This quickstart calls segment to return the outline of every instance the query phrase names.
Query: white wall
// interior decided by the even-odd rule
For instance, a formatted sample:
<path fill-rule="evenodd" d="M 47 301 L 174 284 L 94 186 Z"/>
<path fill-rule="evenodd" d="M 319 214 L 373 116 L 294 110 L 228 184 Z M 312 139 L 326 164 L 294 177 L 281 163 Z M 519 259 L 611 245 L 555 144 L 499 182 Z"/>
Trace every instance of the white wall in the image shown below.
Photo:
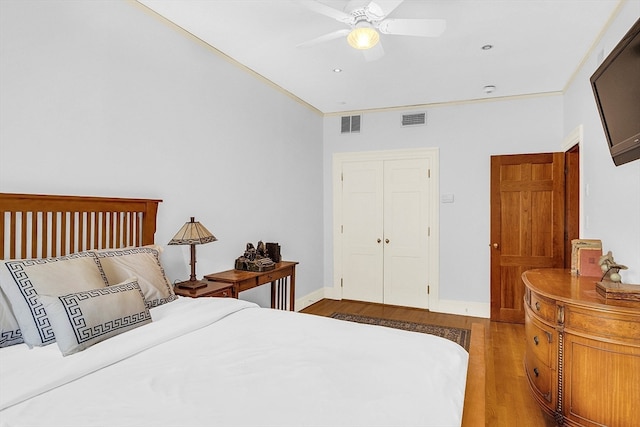
<path fill-rule="evenodd" d="M 564 96 L 564 133 L 567 134 L 579 125 L 583 125 L 584 139 L 581 147 L 582 189 L 581 196 L 583 207 L 581 214 L 581 237 L 602 239 L 604 252 L 611 250 L 617 262 L 627 265 L 630 269 L 622 272 L 623 282 L 640 284 L 640 160 L 616 167 L 610 157 L 606 140 L 590 85 L 590 77 L 601 63 L 600 58 L 606 57 L 640 16 L 640 1 L 627 1 L 620 12 L 577 74 Z"/>
<path fill-rule="evenodd" d="M 197 247 L 197 276 L 233 267 L 234 259 L 241 255 L 247 242 L 272 241 L 280 242 L 284 258 L 301 262 L 297 272 L 297 296 L 306 295 L 322 287 L 322 116 L 261 81 L 135 3 L 122 1 L 4 1 L 0 1 L 0 192 L 15 192 L 161 198 L 157 242 L 164 245 L 191 215 L 197 217 L 220 241 Z M 189 277 L 188 247 L 166 247 L 162 259 L 171 280 L 183 280 Z M 244 298 L 268 304 L 268 288 L 242 294 Z"/>
<path fill-rule="evenodd" d="M 438 147 L 440 156 L 440 194 L 454 194 L 454 203 L 440 203 L 440 261 L 439 296 L 444 310 L 465 313 L 466 309 L 480 302 L 486 312 L 475 314 L 489 316 L 490 288 L 490 155 L 559 151 L 563 137 L 562 126 L 562 96 L 557 95 L 431 107 L 423 111 L 427 111 L 427 125 L 401 129 L 400 123 L 401 115 L 409 111 L 364 112 L 362 119 L 362 130 L 360 134 L 340 134 L 340 117 L 326 117 L 324 123 L 324 175 L 325 273 L 326 286 L 332 286 L 332 222 L 331 161 L 333 153 L 401 149 L 421 147 Z"/>

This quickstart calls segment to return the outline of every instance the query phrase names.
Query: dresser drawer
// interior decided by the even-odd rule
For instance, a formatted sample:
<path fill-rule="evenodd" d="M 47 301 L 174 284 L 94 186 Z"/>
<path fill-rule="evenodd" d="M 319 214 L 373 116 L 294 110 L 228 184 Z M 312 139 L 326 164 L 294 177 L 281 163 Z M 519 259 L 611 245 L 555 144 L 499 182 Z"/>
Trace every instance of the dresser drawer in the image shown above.
<path fill-rule="evenodd" d="M 555 340 L 555 331 L 551 328 L 535 320 L 530 313 L 531 309 L 527 308 L 525 312 L 525 331 L 527 351 L 530 351 L 536 358 L 549 367 L 555 367 L 555 356 L 554 347 L 552 344 Z"/>
<path fill-rule="evenodd" d="M 530 307 L 535 314 L 544 320 L 553 323 L 557 322 L 556 305 L 554 301 L 537 294 L 536 292 L 531 291 L 530 296 Z"/>
<path fill-rule="evenodd" d="M 547 402 L 552 403 L 552 380 L 551 369 L 536 357 L 531 351 L 527 350 L 525 357 L 525 369 L 530 384 L 533 390 L 543 399 Z"/>
<path fill-rule="evenodd" d="M 616 344 L 628 344 L 636 347 L 640 347 L 640 318 L 637 312 L 626 312 L 620 311 L 616 313 L 600 310 L 585 308 L 577 306 L 567 306 L 564 311 L 565 331 L 569 333 L 592 338 Z"/>

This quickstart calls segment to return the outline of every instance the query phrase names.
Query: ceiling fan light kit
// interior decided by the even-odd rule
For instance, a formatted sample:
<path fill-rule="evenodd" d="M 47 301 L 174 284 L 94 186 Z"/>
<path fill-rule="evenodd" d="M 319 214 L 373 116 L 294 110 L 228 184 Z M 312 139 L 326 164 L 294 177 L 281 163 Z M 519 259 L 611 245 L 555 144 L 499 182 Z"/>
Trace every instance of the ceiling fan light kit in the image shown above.
<path fill-rule="evenodd" d="M 377 31 L 369 26 L 363 25 L 352 30 L 347 37 L 348 44 L 356 49 L 364 50 L 369 49 L 375 46 L 379 41 L 379 35 Z"/>
<path fill-rule="evenodd" d="M 427 37 L 439 37 L 445 30 L 447 22 L 443 19 L 391 19 L 387 18 L 404 0 L 381 0 L 349 2 L 345 10 L 338 10 L 318 1 L 310 0 L 300 0 L 301 4 L 316 13 L 324 15 L 350 27 L 350 29 L 337 30 L 300 44 L 297 46 L 308 46 L 342 37 L 347 34 L 347 40 L 350 46 L 363 52 L 366 61 L 378 60 L 384 53 L 380 39 L 380 33 L 387 35 Z M 377 49 L 367 51 L 373 47 Z"/>

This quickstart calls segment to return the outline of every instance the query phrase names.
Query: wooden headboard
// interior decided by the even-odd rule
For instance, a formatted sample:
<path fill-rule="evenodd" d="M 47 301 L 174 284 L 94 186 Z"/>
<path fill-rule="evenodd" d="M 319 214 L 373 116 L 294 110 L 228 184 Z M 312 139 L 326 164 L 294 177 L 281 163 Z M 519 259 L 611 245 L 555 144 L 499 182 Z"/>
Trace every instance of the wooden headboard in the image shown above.
<path fill-rule="evenodd" d="M 157 209 L 162 200 L 73 196 L 20 194 L 0 193 L 0 259 L 16 259 L 54 257 L 91 249 L 120 248 L 130 246 L 140 246 L 154 243 Z"/>

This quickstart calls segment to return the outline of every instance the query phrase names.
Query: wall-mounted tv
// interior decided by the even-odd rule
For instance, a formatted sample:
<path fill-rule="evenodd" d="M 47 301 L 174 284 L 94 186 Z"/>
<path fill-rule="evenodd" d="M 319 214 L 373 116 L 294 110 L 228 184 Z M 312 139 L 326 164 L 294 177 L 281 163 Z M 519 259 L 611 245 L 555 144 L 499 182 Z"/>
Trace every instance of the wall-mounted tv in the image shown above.
<path fill-rule="evenodd" d="M 640 20 L 639 18 L 628 32 L 597 69 L 590 79 L 602 123 L 612 158 L 616 166 L 640 159 Z"/>

